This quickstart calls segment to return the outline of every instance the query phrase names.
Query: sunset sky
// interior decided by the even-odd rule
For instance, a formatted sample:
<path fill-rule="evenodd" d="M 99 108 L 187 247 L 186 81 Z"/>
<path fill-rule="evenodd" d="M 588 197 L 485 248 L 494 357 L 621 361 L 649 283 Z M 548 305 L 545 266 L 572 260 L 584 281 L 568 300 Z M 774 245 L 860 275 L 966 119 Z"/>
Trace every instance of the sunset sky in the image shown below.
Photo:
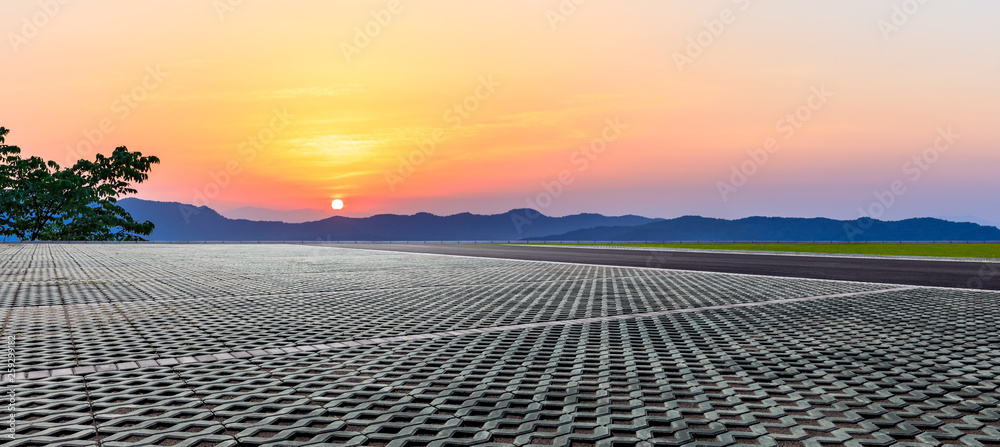
<path fill-rule="evenodd" d="M 669 217 L 692 214 L 731 218 L 758 215 L 857 218 L 860 210 L 886 209 L 872 217 L 969 216 L 1000 222 L 1000 26 L 1000 2 L 985 0 L 947 1 L 631 0 L 377 1 L 174 0 L 166 3 L 92 0 L 4 0 L 0 5 L 0 125 L 11 129 L 7 143 L 63 164 L 123 146 L 162 158 L 137 197 L 206 205 L 221 211 L 247 206 L 282 209 L 316 208 L 351 217 L 383 213 L 497 213 L 532 206 L 550 215 L 591 212 Z M 334 198 L 344 201 L 344 210 L 330 209 Z"/>

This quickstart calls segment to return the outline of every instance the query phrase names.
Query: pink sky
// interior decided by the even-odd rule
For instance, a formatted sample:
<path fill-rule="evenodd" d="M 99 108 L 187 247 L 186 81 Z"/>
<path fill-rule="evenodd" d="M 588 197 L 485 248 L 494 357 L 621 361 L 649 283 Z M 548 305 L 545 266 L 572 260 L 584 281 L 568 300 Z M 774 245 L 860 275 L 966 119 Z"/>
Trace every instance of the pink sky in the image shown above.
<path fill-rule="evenodd" d="M 341 214 L 495 212 L 532 205 L 551 215 L 592 212 L 670 217 L 687 214 L 729 217 L 756 215 L 858 217 L 859 209 L 879 211 L 877 195 L 887 206 L 874 217 L 973 216 L 1000 222 L 997 119 L 1000 31 L 994 24 L 1000 5 L 989 1 L 931 2 L 903 11 L 904 2 L 847 0 L 838 2 L 754 1 L 587 1 L 571 10 L 569 1 L 444 2 L 374 1 L 244 2 L 230 9 L 226 0 L 158 3 L 103 1 L 11 1 L 0 4 L 0 29 L 3 33 L 0 125 L 13 129 L 7 142 L 61 163 L 122 145 L 163 159 L 140 189 L 139 198 L 202 204 L 223 210 L 244 206 L 327 209 L 335 197 L 346 202 Z M 953 137 L 929 150 L 949 128 Z M 772 152 L 761 149 L 773 138 Z"/>

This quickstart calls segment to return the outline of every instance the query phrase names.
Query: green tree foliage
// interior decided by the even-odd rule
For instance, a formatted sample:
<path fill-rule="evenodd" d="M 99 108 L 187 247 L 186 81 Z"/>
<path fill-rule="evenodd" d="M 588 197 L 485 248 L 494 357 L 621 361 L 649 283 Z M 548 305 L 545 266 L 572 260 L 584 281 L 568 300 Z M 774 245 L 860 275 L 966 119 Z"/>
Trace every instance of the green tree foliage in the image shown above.
<path fill-rule="evenodd" d="M 94 161 L 81 160 L 71 167 L 63 168 L 53 161 L 46 161 L 39 157 L 20 158 L 20 147 L 4 145 L 8 129 L 0 127 L 0 237 L 24 240 L 129 241 L 141 240 L 152 232 L 154 225 L 150 221 L 138 223 L 122 208 L 116 204 L 120 196 L 137 192 L 131 185 L 146 180 L 152 165 L 160 162 L 156 156 L 143 157 L 140 152 L 129 152 L 126 147 L 117 147 L 109 157 L 98 154 Z"/>

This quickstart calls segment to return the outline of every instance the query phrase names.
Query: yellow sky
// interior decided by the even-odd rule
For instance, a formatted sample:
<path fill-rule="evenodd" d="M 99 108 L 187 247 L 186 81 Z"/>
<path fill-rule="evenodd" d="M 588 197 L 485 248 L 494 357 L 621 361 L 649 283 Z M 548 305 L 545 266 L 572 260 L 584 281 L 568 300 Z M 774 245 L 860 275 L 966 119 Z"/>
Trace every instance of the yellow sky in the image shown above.
<path fill-rule="evenodd" d="M 1000 35 L 988 19 L 1000 12 L 995 3 L 980 1 L 920 6 L 896 31 L 880 25 L 893 22 L 893 2 L 695 1 L 586 1 L 571 11 L 569 1 L 458 2 L 454 1 L 198 1 L 148 2 L 4 1 L 0 23 L 8 42 L 3 51 L 0 124 L 13 130 L 8 140 L 31 153 L 62 161 L 92 155 L 87 134 L 104 153 L 121 144 L 162 158 L 139 197 L 202 204 L 222 209 L 249 205 L 282 209 L 324 207 L 335 197 L 346 201 L 345 213 L 501 211 L 524 206 L 567 171 L 572 176 L 543 212 L 556 215 L 583 211 L 664 216 L 699 213 L 729 217 L 750 214 L 853 216 L 872 200 L 872 192 L 902 177 L 905 163 L 933 141 L 939 128 L 960 128 L 961 140 L 912 189 L 892 213 L 976 214 L 977 202 L 968 197 L 997 186 L 997 114 Z M 733 194 L 722 201 L 718 186 L 768 138 L 780 139 L 781 147 Z M 808 104 L 815 88 L 833 93 L 789 139 L 779 128 L 782 118 Z M 602 137 L 610 119 L 622 132 L 599 154 L 580 152 Z M 433 151 L 421 151 L 419 142 L 435 138 L 441 139 Z"/>

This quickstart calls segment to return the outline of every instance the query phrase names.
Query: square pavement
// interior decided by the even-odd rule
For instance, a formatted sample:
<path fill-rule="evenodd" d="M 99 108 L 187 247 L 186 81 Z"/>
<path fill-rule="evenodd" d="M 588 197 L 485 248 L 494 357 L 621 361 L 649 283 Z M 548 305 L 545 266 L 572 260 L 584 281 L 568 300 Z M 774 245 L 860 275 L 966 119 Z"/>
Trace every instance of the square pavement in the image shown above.
<path fill-rule="evenodd" d="M 0 434 L 0 445 L 25 446 L 73 445 L 275 445 L 459 446 L 480 445 L 647 446 L 1000 445 L 1000 293 L 815 280 L 430 255 L 277 244 L 0 244 L 0 313 L 2 333 L 15 362 L 14 381 L 4 380 L 6 393 L 14 396 L 14 439 Z"/>

